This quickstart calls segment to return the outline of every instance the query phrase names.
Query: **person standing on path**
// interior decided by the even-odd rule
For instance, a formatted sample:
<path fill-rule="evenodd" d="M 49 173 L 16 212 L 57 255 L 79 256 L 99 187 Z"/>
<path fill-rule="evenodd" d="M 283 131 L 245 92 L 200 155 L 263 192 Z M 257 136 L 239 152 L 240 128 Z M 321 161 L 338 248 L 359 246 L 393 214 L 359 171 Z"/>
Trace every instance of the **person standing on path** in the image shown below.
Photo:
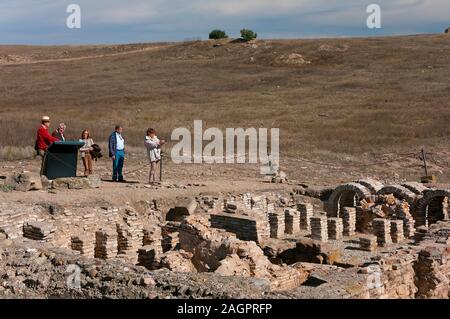
<path fill-rule="evenodd" d="M 161 160 L 161 146 L 165 144 L 165 140 L 161 140 L 156 136 L 156 132 L 153 128 L 149 128 L 145 137 L 145 144 L 150 164 L 149 180 L 149 184 L 152 185 L 157 183 L 155 174 L 157 170 L 157 167 Z"/>
<path fill-rule="evenodd" d="M 115 130 L 110 136 L 109 141 L 109 156 L 112 160 L 113 164 L 113 168 L 112 181 L 115 182 L 124 182 L 123 173 L 124 159 L 125 159 L 124 155 L 125 147 L 125 141 L 122 135 L 123 127 L 119 125 L 116 125 Z"/>
<path fill-rule="evenodd" d="M 91 153 L 94 149 L 93 147 L 94 143 L 89 131 L 88 130 L 84 130 L 81 135 L 80 143 L 81 142 L 85 143 L 84 144 L 84 145 L 80 150 L 83 163 L 84 167 L 84 176 L 88 177 L 87 176 L 92 174 L 93 172 L 93 159 Z"/>

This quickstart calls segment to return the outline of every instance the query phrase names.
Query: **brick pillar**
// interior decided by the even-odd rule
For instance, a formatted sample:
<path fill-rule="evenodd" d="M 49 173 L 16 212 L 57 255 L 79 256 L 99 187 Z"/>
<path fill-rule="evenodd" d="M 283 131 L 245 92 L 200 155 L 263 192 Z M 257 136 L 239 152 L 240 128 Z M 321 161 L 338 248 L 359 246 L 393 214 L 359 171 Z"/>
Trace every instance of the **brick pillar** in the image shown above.
<path fill-rule="evenodd" d="M 408 218 L 403 220 L 404 225 L 403 227 L 404 237 L 408 239 L 413 237 L 415 233 L 415 222 L 413 218 L 411 217 Z"/>
<path fill-rule="evenodd" d="M 101 230 L 96 232 L 95 258 L 106 259 L 113 258 L 117 256 L 117 252 L 118 240 L 117 232 L 112 230 Z"/>
<path fill-rule="evenodd" d="M 146 245 L 138 249 L 138 264 L 152 270 L 154 269 L 158 269 L 159 267 L 159 261 L 161 257 L 162 251 L 162 249 L 160 245 Z"/>
<path fill-rule="evenodd" d="M 391 220 L 391 231 L 390 231 L 392 242 L 397 243 L 399 243 L 403 241 L 404 239 L 404 224 L 403 220 Z"/>
<path fill-rule="evenodd" d="M 311 238 L 317 240 L 319 240 L 323 242 L 327 242 L 328 240 L 327 217 L 323 216 L 317 216 L 311 218 Z"/>
<path fill-rule="evenodd" d="M 377 237 L 377 241 L 378 245 L 379 246 L 383 247 L 392 243 L 392 240 L 390 234 L 390 220 L 378 218 L 373 220 L 372 224 L 374 235 L 378 236 Z"/>
<path fill-rule="evenodd" d="M 293 209 L 286 209 L 285 212 L 285 233 L 288 234 L 292 234 L 294 235 L 299 233 L 300 231 L 300 221 L 299 212 Z"/>
<path fill-rule="evenodd" d="M 89 234 L 83 234 L 81 235 L 76 235 L 71 237 L 71 246 L 72 250 L 79 251 L 81 255 L 93 258 L 95 254 L 94 251 L 95 251 L 94 236 Z"/>
<path fill-rule="evenodd" d="M 308 203 L 297 204 L 298 211 L 300 212 L 300 229 L 309 232 L 311 231 L 310 222 L 310 220 L 313 215 L 313 205 Z"/>
<path fill-rule="evenodd" d="M 344 236 L 352 236 L 355 234 L 356 226 L 356 209 L 352 207 L 345 207 L 341 209 L 341 210 L 343 221 L 343 232 Z"/>
<path fill-rule="evenodd" d="M 360 248 L 365 251 L 373 252 L 376 249 L 377 245 L 377 237 L 373 235 L 361 235 L 359 239 L 360 244 Z"/>
<path fill-rule="evenodd" d="M 343 222 L 341 218 L 328 218 L 328 235 L 329 239 L 336 240 L 340 240 L 343 236 Z"/>
<path fill-rule="evenodd" d="M 285 227 L 285 217 L 284 213 L 278 212 L 272 212 L 270 213 L 269 214 L 270 234 L 271 239 L 272 238 L 282 238 L 284 237 Z"/>

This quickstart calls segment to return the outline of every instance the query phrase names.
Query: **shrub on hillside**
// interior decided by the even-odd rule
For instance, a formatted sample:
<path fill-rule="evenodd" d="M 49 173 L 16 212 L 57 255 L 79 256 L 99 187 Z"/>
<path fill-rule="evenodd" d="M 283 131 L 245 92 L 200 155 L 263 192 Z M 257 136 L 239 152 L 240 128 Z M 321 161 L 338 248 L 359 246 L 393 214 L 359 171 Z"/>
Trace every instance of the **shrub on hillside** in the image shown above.
<path fill-rule="evenodd" d="M 224 39 L 228 38 L 228 35 L 225 33 L 226 32 L 218 29 L 214 29 L 216 30 L 211 31 L 209 35 L 209 39 Z"/>
<path fill-rule="evenodd" d="M 257 33 L 256 33 L 251 30 L 247 29 L 243 29 L 239 32 L 241 33 L 241 38 L 245 40 L 245 41 L 249 41 L 253 40 L 257 38 Z"/>

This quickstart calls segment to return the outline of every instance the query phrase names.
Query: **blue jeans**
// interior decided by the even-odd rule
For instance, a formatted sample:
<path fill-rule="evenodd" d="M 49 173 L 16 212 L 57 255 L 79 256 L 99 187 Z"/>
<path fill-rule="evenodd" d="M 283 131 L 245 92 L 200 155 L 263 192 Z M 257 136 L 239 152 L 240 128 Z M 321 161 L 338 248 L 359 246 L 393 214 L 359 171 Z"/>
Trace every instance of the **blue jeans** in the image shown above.
<path fill-rule="evenodd" d="M 124 163 L 124 151 L 122 150 L 117 150 L 115 154 L 115 158 L 113 161 L 113 173 L 112 180 L 115 181 L 121 181 L 123 180 L 123 176 L 122 172 Z"/>

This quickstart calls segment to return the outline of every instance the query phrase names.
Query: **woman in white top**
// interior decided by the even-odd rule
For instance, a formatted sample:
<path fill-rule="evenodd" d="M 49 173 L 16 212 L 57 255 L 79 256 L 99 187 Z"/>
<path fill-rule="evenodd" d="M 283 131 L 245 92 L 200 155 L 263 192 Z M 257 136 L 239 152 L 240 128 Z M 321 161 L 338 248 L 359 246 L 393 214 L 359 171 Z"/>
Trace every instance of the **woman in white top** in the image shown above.
<path fill-rule="evenodd" d="M 145 137 L 145 144 L 150 163 L 149 184 L 155 184 L 156 182 L 155 174 L 157 170 L 157 167 L 161 159 L 161 151 L 160 147 L 165 144 L 165 140 L 161 140 L 156 136 L 156 132 L 153 128 L 149 128 Z"/>
<path fill-rule="evenodd" d="M 93 173 L 93 171 L 92 167 L 93 161 L 92 156 L 90 152 L 93 150 L 92 145 L 94 144 L 93 140 L 90 135 L 90 133 L 88 130 L 84 130 L 81 135 L 80 143 L 81 142 L 85 142 L 84 146 L 80 149 L 82 159 L 85 171 L 84 172 L 84 176 L 88 176 L 88 175 Z"/>

